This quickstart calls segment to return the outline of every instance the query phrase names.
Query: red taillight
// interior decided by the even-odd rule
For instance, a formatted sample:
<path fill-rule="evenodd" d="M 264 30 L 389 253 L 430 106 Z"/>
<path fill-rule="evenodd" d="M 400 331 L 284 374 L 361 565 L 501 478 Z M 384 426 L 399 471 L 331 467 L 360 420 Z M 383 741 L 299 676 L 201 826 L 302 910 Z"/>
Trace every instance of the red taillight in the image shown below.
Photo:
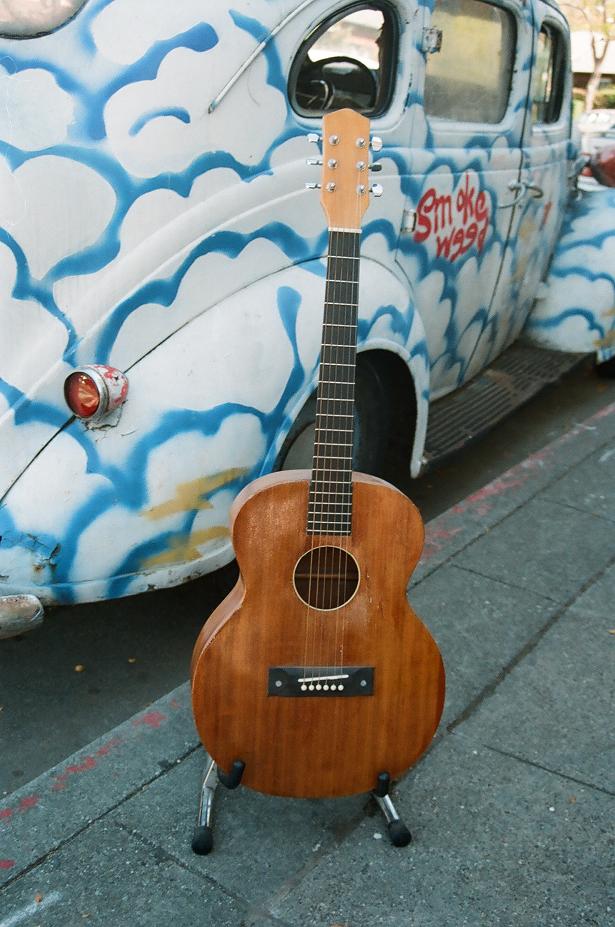
<path fill-rule="evenodd" d="M 92 377 L 83 372 L 75 372 L 66 379 L 64 388 L 66 401 L 72 412 L 80 418 L 91 418 L 98 410 L 101 398 L 98 388 Z"/>

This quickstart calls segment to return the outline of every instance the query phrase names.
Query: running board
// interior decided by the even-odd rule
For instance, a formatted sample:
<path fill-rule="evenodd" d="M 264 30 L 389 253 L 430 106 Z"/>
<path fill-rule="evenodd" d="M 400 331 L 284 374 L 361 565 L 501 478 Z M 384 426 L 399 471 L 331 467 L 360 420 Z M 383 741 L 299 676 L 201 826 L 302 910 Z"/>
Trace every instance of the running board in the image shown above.
<path fill-rule="evenodd" d="M 555 382 L 579 364 L 587 355 L 554 351 L 524 344 L 515 343 L 504 352 L 484 371 L 461 388 L 434 402 L 430 408 L 425 447 L 423 472 L 484 434 L 504 418 L 539 392 L 547 385 Z"/>

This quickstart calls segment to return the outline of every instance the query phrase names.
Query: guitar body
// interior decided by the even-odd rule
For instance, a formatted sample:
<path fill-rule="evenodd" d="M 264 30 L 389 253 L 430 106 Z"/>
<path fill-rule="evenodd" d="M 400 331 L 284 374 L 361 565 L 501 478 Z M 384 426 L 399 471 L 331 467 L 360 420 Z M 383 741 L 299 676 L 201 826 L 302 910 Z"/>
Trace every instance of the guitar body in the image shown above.
<path fill-rule="evenodd" d="M 193 709 L 198 732 L 210 756 L 227 772 L 238 758 L 246 764 L 241 783 L 267 794 L 300 797 L 333 797 L 369 791 L 375 787 L 378 774 L 385 771 L 394 779 L 406 770 L 429 745 L 441 717 L 444 695 L 444 671 L 440 653 L 430 634 L 407 603 L 406 586 L 422 549 L 424 532 L 420 517 L 411 500 L 382 480 L 356 472 L 352 476 L 353 507 L 351 536 L 305 534 L 310 478 L 308 470 L 271 474 L 250 484 L 238 497 L 233 510 L 232 536 L 241 576 L 235 588 L 214 612 L 197 639 L 192 662 Z M 314 557 L 323 559 L 322 575 L 330 573 L 318 591 L 312 577 L 302 585 L 302 563 L 315 563 Z"/>

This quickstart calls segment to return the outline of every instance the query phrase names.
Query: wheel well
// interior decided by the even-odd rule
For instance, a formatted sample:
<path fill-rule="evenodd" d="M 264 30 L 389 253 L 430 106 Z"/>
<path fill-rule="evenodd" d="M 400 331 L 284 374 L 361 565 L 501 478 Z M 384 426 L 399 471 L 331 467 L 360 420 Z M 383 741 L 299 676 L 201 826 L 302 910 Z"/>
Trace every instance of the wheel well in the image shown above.
<path fill-rule="evenodd" d="M 379 456 L 378 464 L 374 471 L 376 475 L 396 484 L 403 480 L 407 480 L 408 470 L 414 438 L 417 413 L 416 395 L 413 378 L 407 365 L 399 355 L 387 350 L 376 349 L 358 353 L 357 358 L 357 378 L 367 375 L 368 369 L 379 386 L 380 394 L 379 401 L 385 420 L 386 440 Z"/>
<path fill-rule="evenodd" d="M 400 356 L 388 350 L 376 349 L 357 353 L 357 370 L 356 405 L 360 411 L 358 426 L 355 421 L 355 469 L 371 473 L 396 484 L 406 480 L 414 437 L 417 409 L 413 378 L 406 364 Z M 307 400 L 290 429 L 277 458 L 275 470 L 292 464 L 285 463 L 289 451 L 314 420 L 316 407 L 315 391 Z M 303 460 L 300 466 L 308 466 L 308 460 Z"/>

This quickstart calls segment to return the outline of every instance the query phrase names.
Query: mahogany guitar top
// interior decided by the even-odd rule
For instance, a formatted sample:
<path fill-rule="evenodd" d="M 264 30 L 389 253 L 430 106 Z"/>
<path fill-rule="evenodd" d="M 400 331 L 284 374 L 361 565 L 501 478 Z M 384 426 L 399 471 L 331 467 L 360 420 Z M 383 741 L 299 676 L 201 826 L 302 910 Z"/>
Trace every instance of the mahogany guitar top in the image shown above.
<path fill-rule="evenodd" d="M 423 526 L 415 506 L 398 490 L 375 477 L 353 473 L 353 524 L 351 536 L 312 536 L 305 534 L 310 473 L 305 470 L 272 474 L 250 484 L 234 502 L 233 541 L 242 576 L 234 590 L 212 615 L 197 640 L 192 661 L 193 711 L 199 735 L 212 758 L 227 772 L 238 758 L 246 764 L 242 784 L 269 794 L 300 797 L 332 797 L 373 790 L 379 773 L 386 771 L 395 779 L 425 751 L 438 725 L 444 700 L 444 671 L 440 653 L 431 635 L 409 606 L 406 595 L 407 581 L 418 560 L 423 542 Z M 325 547 L 331 576 L 344 576 L 338 601 L 331 597 L 333 585 L 318 593 L 302 579 L 301 558 L 313 548 Z"/>

